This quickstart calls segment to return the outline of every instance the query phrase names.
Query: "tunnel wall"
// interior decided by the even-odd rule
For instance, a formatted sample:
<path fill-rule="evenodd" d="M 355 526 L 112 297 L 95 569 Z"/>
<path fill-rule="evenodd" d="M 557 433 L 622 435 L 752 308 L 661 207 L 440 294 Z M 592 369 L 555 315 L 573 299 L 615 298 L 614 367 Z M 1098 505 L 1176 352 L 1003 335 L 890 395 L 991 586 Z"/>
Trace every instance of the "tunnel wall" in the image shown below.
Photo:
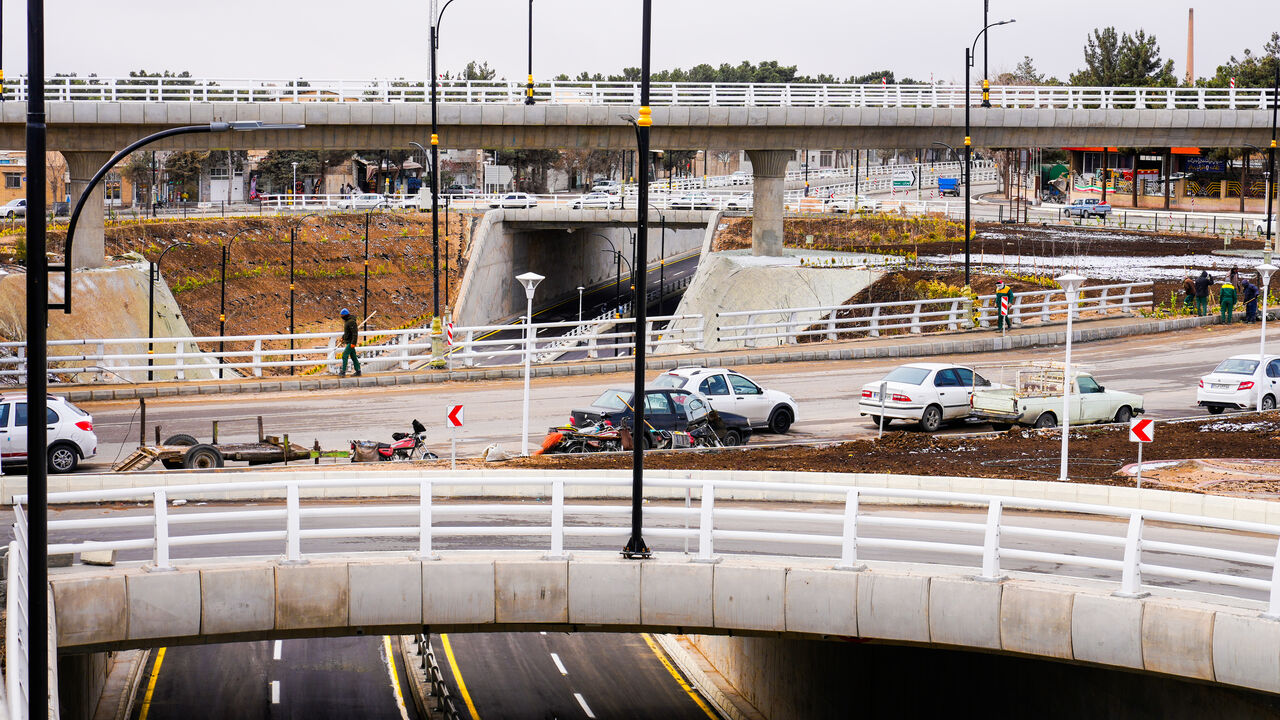
<path fill-rule="evenodd" d="M 111 652 L 99 652 L 95 653 L 60 655 L 57 663 L 58 674 L 57 687 L 60 720 L 92 720 L 104 690 L 107 676 L 111 663 Z"/>
<path fill-rule="evenodd" d="M 858 642 L 694 635 L 688 637 L 709 662 L 768 720 L 883 717 L 963 717 L 1066 719 L 1223 718 L 1247 720 L 1280 717 L 1280 700 L 1277 696 L 1153 675 L 1027 658 L 924 647 L 881 645 Z"/>
<path fill-rule="evenodd" d="M 623 253 L 622 271 L 625 288 L 632 251 L 630 227 L 604 224 L 576 228 L 571 232 L 566 229 L 522 229 L 504 220 L 504 210 L 488 212 L 478 227 L 453 316 L 456 326 L 498 325 L 524 313 L 526 309 L 525 292 L 514 276 L 530 271 L 546 276 L 535 294 L 535 305 L 545 306 L 551 302 L 576 298 L 578 285 L 590 286 L 614 279 L 618 269 L 610 250 L 611 245 Z M 658 262 L 664 250 L 668 259 L 701 247 L 705 233 L 704 227 L 667 228 L 664 244 L 660 225 L 654 221 L 649 227 L 648 256 L 650 263 Z"/>

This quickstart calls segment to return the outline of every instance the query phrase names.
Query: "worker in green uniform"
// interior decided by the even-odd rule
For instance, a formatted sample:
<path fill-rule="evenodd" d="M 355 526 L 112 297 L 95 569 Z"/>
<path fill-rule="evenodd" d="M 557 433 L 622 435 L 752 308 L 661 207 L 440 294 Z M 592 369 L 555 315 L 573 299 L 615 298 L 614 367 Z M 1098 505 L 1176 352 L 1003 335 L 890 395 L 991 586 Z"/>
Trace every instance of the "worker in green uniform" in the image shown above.
<path fill-rule="evenodd" d="M 1229 324 L 1232 322 L 1233 309 L 1237 299 L 1237 295 L 1235 287 L 1229 280 L 1221 286 L 1219 297 L 1222 322 Z"/>
<path fill-rule="evenodd" d="M 1002 330 L 1011 329 L 1011 321 L 1009 314 L 1012 309 L 1012 290 L 1002 280 L 998 280 L 996 287 L 995 300 L 997 319 L 997 329 Z"/>
<path fill-rule="evenodd" d="M 340 377 L 346 377 L 348 357 L 352 361 L 354 368 L 354 376 L 361 377 L 361 371 L 360 364 L 354 347 L 358 342 L 358 324 L 347 308 L 343 308 L 340 312 L 343 322 L 343 332 L 341 341 L 344 346 L 342 357 L 342 365 Z"/>

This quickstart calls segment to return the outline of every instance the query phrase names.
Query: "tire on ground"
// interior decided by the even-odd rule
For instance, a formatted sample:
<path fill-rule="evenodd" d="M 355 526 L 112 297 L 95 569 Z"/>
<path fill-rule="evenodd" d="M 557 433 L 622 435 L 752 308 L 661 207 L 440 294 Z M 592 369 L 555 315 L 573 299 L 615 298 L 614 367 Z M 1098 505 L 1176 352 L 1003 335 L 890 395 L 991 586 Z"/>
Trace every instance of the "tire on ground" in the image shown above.
<path fill-rule="evenodd" d="M 774 409 L 769 420 L 769 428 L 771 432 L 778 434 L 785 434 L 789 429 L 794 419 L 791 414 L 791 412 L 787 407 L 780 407 Z"/>
<path fill-rule="evenodd" d="M 941 427 L 943 420 L 943 413 L 942 408 L 936 405 L 928 405 L 923 412 L 919 423 L 921 428 L 927 432 L 933 432 L 937 430 Z"/>
<path fill-rule="evenodd" d="M 197 444 L 185 452 L 183 459 L 183 467 L 189 469 L 204 469 L 219 468 L 224 466 L 224 458 L 221 452 L 213 445 L 205 444 Z"/>
<path fill-rule="evenodd" d="M 1035 423 L 1035 427 L 1040 428 L 1052 428 L 1058 426 L 1056 415 L 1051 412 L 1046 412 L 1037 418 Z"/>
<path fill-rule="evenodd" d="M 47 452 L 47 469 L 53 473 L 67 473 L 75 470 L 79 461 L 79 453 L 74 446 L 66 442 L 59 442 L 51 446 Z"/>
<path fill-rule="evenodd" d="M 1114 420 L 1118 423 L 1127 423 L 1132 419 L 1133 415 L 1129 406 L 1121 406 L 1117 411 Z"/>
<path fill-rule="evenodd" d="M 721 440 L 723 445 L 727 447 L 740 445 L 742 442 L 741 435 L 739 431 L 735 429 L 729 429 Z"/>

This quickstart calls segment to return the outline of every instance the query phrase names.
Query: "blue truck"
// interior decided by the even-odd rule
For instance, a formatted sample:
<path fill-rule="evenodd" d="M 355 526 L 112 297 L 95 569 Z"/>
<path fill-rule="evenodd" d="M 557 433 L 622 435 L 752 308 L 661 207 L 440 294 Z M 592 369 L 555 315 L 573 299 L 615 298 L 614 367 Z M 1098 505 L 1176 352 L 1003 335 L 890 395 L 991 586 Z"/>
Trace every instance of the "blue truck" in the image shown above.
<path fill-rule="evenodd" d="M 953 196 L 958 197 L 960 194 L 959 179 L 955 178 L 951 178 L 939 177 L 938 184 L 939 195 L 943 197 L 948 196 Z"/>

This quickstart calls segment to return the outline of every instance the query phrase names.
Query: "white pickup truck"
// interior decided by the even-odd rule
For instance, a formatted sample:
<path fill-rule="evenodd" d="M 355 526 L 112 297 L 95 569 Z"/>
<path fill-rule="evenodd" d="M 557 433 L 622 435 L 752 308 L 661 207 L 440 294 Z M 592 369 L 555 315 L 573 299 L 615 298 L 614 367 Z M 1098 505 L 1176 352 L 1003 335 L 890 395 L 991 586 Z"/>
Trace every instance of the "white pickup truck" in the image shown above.
<path fill-rule="evenodd" d="M 976 390 L 972 397 L 972 416 L 989 421 L 995 430 L 1005 430 L 1016 424 L 1045 428 L 1059 426 L 1063 407 L 1063 367 L 1061 363 L 1036 363 L 1009 369 L 1016 373 L 1016 381 L 1007 387 Z M 1142 395 L 1106 389 L 1087 370 L 1072 371 L 1072 391 L 1068 399 L 1071 425 L 1108 422 L 1128 422 L 1133 416 L 1144 412 Z"/>

